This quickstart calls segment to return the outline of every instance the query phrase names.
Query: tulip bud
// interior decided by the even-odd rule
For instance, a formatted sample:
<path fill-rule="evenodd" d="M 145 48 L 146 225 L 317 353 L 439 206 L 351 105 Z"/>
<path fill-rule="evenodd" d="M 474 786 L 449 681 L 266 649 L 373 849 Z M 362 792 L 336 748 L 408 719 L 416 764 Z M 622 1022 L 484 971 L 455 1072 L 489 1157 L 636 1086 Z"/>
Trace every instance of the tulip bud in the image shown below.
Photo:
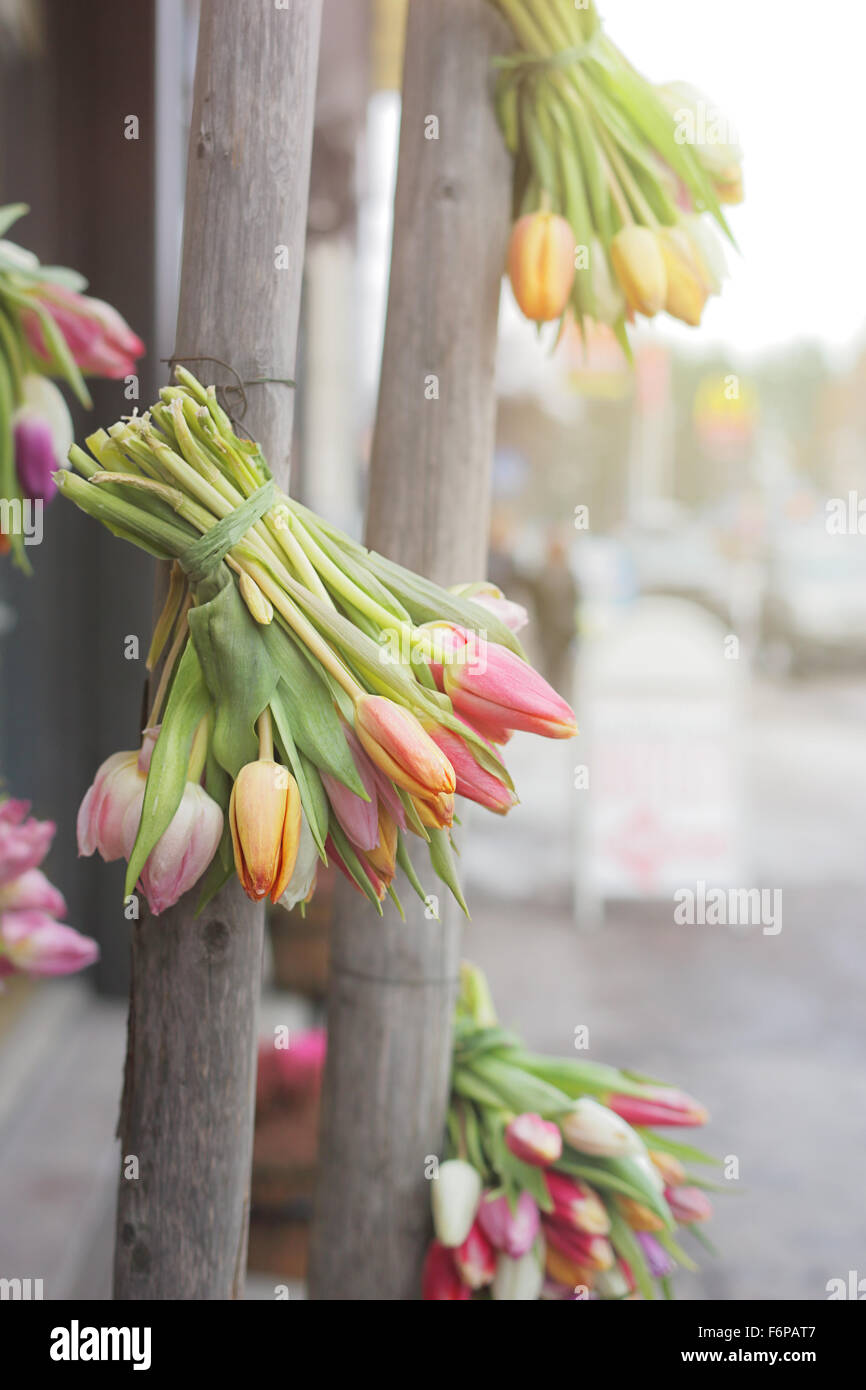
<path fill-rule="evenodd" d="M 453 1252 L 434 1240 L 429 1247 L 424 1263 L 422 1275 L 422 1300 L 427 1301 L 465 1301 L 471 1297 L 471 1290 L 461 1282 L 453 1260 Z"/>
<path fill-rule="evenodd" d="M 650 228 L 630 223 L 619 230 L 611 242 L 610 253 L 615 273 L 631 310 L 652 317 L 664 307 L 667 291 L 667 281 L 664 258 L 655 232 Z"/>
<path fill-rule="evenodd" d="M 550 1279 L 572 1291 L 581 1286 L 593 1289 L 600 1272 L 580 1263 L 548 1242 L 545 1257 L 545 1268 Z"/>
<path fill-rule="evenodd" d="M 524 1190 L 520 1194 L 514 1211 L 504 1194 L 494 1198 L 485 1196 L 480 1205 L 478 1217 L 482 1230 L 496 1248 L 515 1259 L 523 1255 L 532 1247 L 540 1228 L 540 1214 L 537 1204 L 528 1191 Z"/>
<path fill-rule="evenodd" d="M 229 816 L 236 871 L 247 896 L 257 902 L 269 895 L 276 903 L 291 881 L 298 851 L 301 821 L 301 804 L 297 784 L 288 769 L 269 759 L 261 758 L 242 767 L 235 781 L 230 798 Z"/>
<path fill-rule="evenodd" d="M 590 254 L 591 282 L 594 301 L 593 317 L 598 322 L 613 326 L 624 314 L 626 306 L 625 297 L 618 283 L 614 281 L 606 253 L 599 238 L 593 238 Z"/>
<path fill-rule="evenodd" d="M 602 1299 L 622 1299 L 626 1297 L 630 1290 L 629 1284 L 621 1268 L 617 1266 L 609 1270 L 596 1273 L 595 1288 Z"/>
<path fill-rule="evenodd" d="M 455 786 L 454 769 L 412 713 L 385 697 L 365 694 L 357 699 L 355 706 L 355 733 L 372 762 L 386 774 L 394 784 L 422 798 L 434 798 L 443 793 L 453 793 Z"/>
<path fill-rule="evenodd" d="M 710 1219 L 712 1215 L 712 1204 L 703 1189 L 692 1186 L 680 1186 L 665 1189 L 665 1197 L 675 1220 L 681 1224 L 689 1224 Z"/>
<path fill-rule="evenodd" d="M 505 1129 L 505 1142 L 510 1151 L 518 1158 L 530 1165 L 544 1167 L 558 1160 L 562 1152 L 562 1136 L 559 1127 L 553 1122 L 543 1120 L 539 1114 L 523 1113 L 512 1119 Z"/>
<path fill-rule="evenodd" d="M 315 886 L 319 861 L 319 852 L 307 819 L 302 811 L 297 858 L 291 877 L 277 904 L 288 911 L 300 903 L 308 901 Z"/>
<path fill-rule="evenodd" d="M 557 1219 L 577 1230 L 592 1234 L 606 1234 L 610 1228 L 610 1220 L 606 1209 L 598 1194 L 585 1184 L 564 1174 L 551 1169 L 545 1176 L 548 1190 L 554 1203 L 554 1212 Z"/>
<path fill-rule="evenodd" d="M 99 949 L 96 942 L 64 924 L 59 923 L 42 911 L 31 909 L 19 911 L 5 911 L 0 919 L 0 976 L 16 971 L 36 976 L 52 976 L 70 973 L 86 968 L 99 957 Z"/>
<path fill-rule="evenodd" d="M 435 1233 L 441 1245 L 450 1249 L 461 1246 L 467 1238 L 475 1221 L 482 1189 L 481 1178 L 476 1168 L 462 1159 L 450 1159 L 439 1165 L 438 1177 L 432 1180 L 431 1201 Z"/>
<path fill-rule="evenodd" d="M 646 1087 L 642 1096 L 613 1094 L 607 1097 L 606 1105 L 631 1124 L 645 1126 L 695 1126 L 705 1124 L 709 1117 L 707 1109 L 685 1093 L 672 1088 L 656 1087 Z"/>
<path fill-rule="evenodd" d="M 649 1154 L 650 1159 L 665 1186 L 676 1187 L 686 1183 L 686 1171 L 682 1163 L 674 1156 L 658 1151 L 651 1150 Z"/>
<path fill-rule="evenodd" d="M 633 1230 L 644 1232 L 655 1232 L 665 1229 L 665 1223 L 661 1217 L 644 1204 L 632 1198 L 621 1196 L 617 1196 L 617 1203 L 619 1210 Z"/>
<path fill-rule="evenodd" d="M 494 774 L 481 766 L 475 757 L 469 745 L 458 734 L 437 724 L 432 719 L 427 727 L 431 737 L 448 759 L 455 771 L 457 794 L 484 806 L 498 814 L 506 814 L 517 801 L 515 794 Z"/>
<path fill-rule="evenodd" d="M 497 1301 L 538 1301 L 544 1281 L 544 1268 L 534 1250 L 530 1249 L 516 1258 L 502 1252 L 498 1255 L 492 1290 L 492 1300 Z"/>
<path fill-rule="evenodd" d="M 494 1279 L 497 1261 L 494 1248 L 476 1220 L 463 1243 L 453 1251 L 454 1264 L 462 1282 L 472 1290 L 477 1290 L 490 1284 Z"/>
<path fill-rule="evenodd" d="M 50 501 L 58 490 L 52 476 L 57 469 L 65 467 L 68 453 L 74 438 L 72 420 L 62 395 L 53 382 L 38 374 L 28 374 L 23 378 L 21 403 L 12 418 L 16 471 L 24 498 Z"/>
<path fill-rule="evenodd" d="M 221 841 L 223 830 L 223 814 L 221 808 L 198 783 L 186 781 L 180 804 L 172 820 L 150 853 L 141 872 L 139 881 L 153 914 L 158 915 L 177 902 L 182 895 L 197 882 L 212 860 Z M 124 856 L 129 859 L 137 838 L 144 796 L 143 785 L 136 797 L 128 804 L 121 829 Z"/>
<path fill-rule="evenodd" d="M 453 626 L 455 646 L 450 659 L 443 664 L 443 684 L 456 713 L 470 724 L 483 730 L 486 722 L 501 728 L 518 729 L 553 738 L 571 738 L 577 731 L 575 716 L 570 707 L 533 667 L 505 647 Z"/>
<path fill-rule="evenodd" d="M 398 830 L 396 822 L 384 806 L 380 805 L 378 813 L 378 844 L 367 855 L 368 862 L 382 879 L 389 883 L 395 877 Z"/>
<path fill-rule="evenodd" d="M 508 251 L 508 271 L 515 298 L 523 314 L 531 320 L 542 322 L 558 319 L 566 309 L 574 281 L 576 244 L 572 228 L 565 218 L 545 210 L 522 216 L 513 226 Z"/>
<path fill-rule="evenodd" d="M 124 820 L 128 807 L 143 796 L 145 774 L 139 767 L 139 749 L 114 753 L 100 765 L 92 785 L 85 794 L 78 812 L 77 825 L 78 856 L 90 856 L 97 850 L 105 862 L 111 862 L 125 855 L 125 844 L 123 829 Z"/>
<path fill-rule="evenodd" d="M 701 267 L 689 238 L 682 229 L 676 226 L 666 226 L 659 229 L 658 237 L 666 273 L 667 289 L 664 307 L 668 313 L 692 326 L 699 326 L 710 288 L 705 282 Z"/>
<path fill-rule="evenodd" d="M 427 798 L 416 795 L 412 795 L 412 801 L 422 825 L 429 828 L 445 829 L 452 825 L 454 812 L 454 798 L 453 793 L 441 793 L 434 797 Z"/>
<path fill-rule="evenodd" d="M 640 1138 L 627 1123 L 611 1110 L 589 1097 L 582 1097 L 575 1102 L 571 1111 L 562 1116 L 560 1122 L 565 1141 L 578 1151 L 599 1156 L 619 1157 L 629 1154 L 640 1154 L 644 1152 L 644 1146 Z"/>
<path fill-rule="evenodd" d="M 654 1278 L 665 1278 L 672 1274 L 675 1268 L 675 1262 L 653 1234 L 645 1231 L 637 1231 L 637 1238 L 645 1256 L 650 1272 Z"/>
<path fill-rule="evenodd" d="M 611 1268 L 615 1261 L 614 1251 L 610 1241 L 604 1235 L 584 1233 L 562 1223 L 555 1217 L 546 1216 L 543 1223 L 546 1242 L 583 1267 L 601 1270 Z"/>

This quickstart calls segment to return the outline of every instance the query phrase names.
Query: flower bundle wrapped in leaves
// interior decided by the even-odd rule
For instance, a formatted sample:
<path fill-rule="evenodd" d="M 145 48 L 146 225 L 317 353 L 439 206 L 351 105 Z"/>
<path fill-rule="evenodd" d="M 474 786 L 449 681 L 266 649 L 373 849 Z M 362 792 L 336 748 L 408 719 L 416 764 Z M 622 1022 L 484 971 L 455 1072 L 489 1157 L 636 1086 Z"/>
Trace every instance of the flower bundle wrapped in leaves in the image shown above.
<path fill-rule="evenodd" d="M 91 405 L 85 375 L 121 378 L 135 371 L 135 361 L 145 347 L 112 306 L 83 294 L 87 281 L 70 268 L 42 266 L 34 254 L 7 240 L 0 239 L 0 503 L 4 508 L 0 523 L 0 553 L 11 549 L 18 566 L 28 570 L 19 511 L 24 503 L 49 502 L 57 489 L 52 476 L 63 465 L 73 438 L 72 422 L 62 395 L 50 378 L 64 379 L 84 406 Z M 0 238 L 27 209 L 23 203 L 0 208 Z"/>
<path fill-rule="evenodd" d="M 561 739 L 577 732 L 572 710 L 526 662 L 512 628 L 522 613 L 483 583 L 448 592 L 351 540 L 276 488 L 257 443 L 238 438 L 213 389 L 178 367 L 177 386 L 165 388 L 153 409 L 88 437 L 89 454 L 74 445 L 70 470 L 55 475 L 62 493 L 116 534 L 173 565 L 169 590 L 147 661 L 163 666 L 142 748 L 108 758 L 84 800 L 79 817 L 79 850 L 128 860 L 127 894 L 140 883 L 157 913 L 203 876 L 202 904 L 236 871 L 248 896 L 294 906 L 313 893 L 318 862 L 334 862 L 379 911 L 399 865 L 422 900 L 428 897 L 407 850 L 409 834 L 426 841 L 433 870 L 463 906 L 451 838 L 456 794 L 504 814 L 517 799 L 498 748 L 515 728 Z"/>
<path fill-rule="evenodd" d="M 671 1277 L 677 1265 L 695 1268 L 679 1241 L 678 1225 L 709 1247 L 698 1226 L 712 1214 L 704 1180 L 688 1177 L 684 1163 L 714 1163 L 701 1151 L 655 1132 L 659 1128 L 700 1125 L 708 1118 L 703 1108 L 684 1094 L 599 1063 L 532 1055 L 497 1024 L 486 980 L 477 968 L 464 964 L 457 1010 L 447 1155 L 431 1185 L 435 1236 L 425 1263 L 423 1297 L 430 1300 L 484 1298 L 503 1300 L 672 1297 Z"/>
<path fill-rule="evenodd" d="M 577 6 L 570 0 L 492 0 L 511 26 L 520 51 L 500 60 L 496 111 L 514 162 L 514 229 L 509 252 L 509 274 L 517 301 L 525 315 L 540 322 L 571 314 L 581 327 L 587 319 L 612 326 L 627 352 L 626 322 L 637 313 L 651 317 L 663 310 L 693 326 L 699 323 L 707 297 L 720 291 L 725 266 L 717 227 L 730 236 L 721 204 L 742 201 L 741 154 L 725 120 L 696 90 L 681 83 L 656 88 L 637 73 L 603 31 L 594 3 Z"/>

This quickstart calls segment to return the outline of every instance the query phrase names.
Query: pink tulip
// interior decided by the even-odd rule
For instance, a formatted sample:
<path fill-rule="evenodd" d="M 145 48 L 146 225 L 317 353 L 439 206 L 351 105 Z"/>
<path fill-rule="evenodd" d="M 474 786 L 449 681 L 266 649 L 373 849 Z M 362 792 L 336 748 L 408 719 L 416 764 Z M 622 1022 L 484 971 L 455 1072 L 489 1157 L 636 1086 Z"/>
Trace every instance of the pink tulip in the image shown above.
<path fill-rule="evenodd" d="M 481 766 L 473 754 L 469 745 L 457 734 L 431 721 L 427 728 L 432 739 L 448 759 L 454 769 L 456 780 L 456 793 L 499 814 L 506 814 L 517 801 L 515 794 L 496 776 Z"/>
<path fill-rule="evenodd" d="M 496 1254 L 493 1246 L 476 1220 L 465 1241 L 452 1252 L 455 1267 L 462 1282 L 474 1291 L 492 1283 L 496 1272 Z"/>
<path fill-rule="evenodd" d="M 301 1094 L 312 1094 L 320 1088 L 326 1055 L 326 1031 L 319 1028 L 290 1034 L 288 1047 L 276 1047 L 272 1040 L 264 1041 L 259 1045 L 257 1080 L 257 1099 L 259 1103 L 267 1103 L 283 1096 L 291 1098 Z"/>
<path fill-rule="evenodd" d="M 537 1204 L 528 1192 L 523 1190 L 518 1198 L 516 1210 L 512 1211 L 505 1194 L 491 1199 L 483 1196 L 477 1218 L 482 1230 L 497 1250 L 502 1251 L 514 1259 L 524 1255 L 532 1246 L 540 1229 L 540 1216 Z"/>
<path fill-rule="evenodd" d="M 222 810 L 198 783 L 188 781 L 185 785 L 181 802 L 171 822 L 150 853 L 138 880 L 154 916 L 159 915 L 173 904 L 196 883 L 212 860 L 221 840 L 224 819 Z M 127 804 L 121 827 L 124 857 L 129 859 L 138 833 L 144 796 L 144 785 Z"/>
<path fill-rule="evenodd" d="M 544 1167 L 557 1161 L 561 1157 L 563 1144 L 561 1131 L 555 1123 L 543 1120 L 539 1114 L 524 1113 L 515 1117 L 505 1129 L 505 1142 L 510 1151 L 517 1157 L 530 1165 Z"/>
<path fill-rule="evenodd" d="M 424 1263 L 422 1275 L 422 1300 L 427 1301 L 465 1301 L 471 1298 L 471 1289 L 461 1282 L 453 1257 L 454 1253 L 435 1240 L 430 1243 Z"/>
<path fill-rule="evenodd" d="M 3 974 L 18 971 L 38 976 L 67 974 L 85 968 L 97 959 L 99 952 L 96 942 L 66 925 L 58 923 L 45 913 L 37 910 L 5 911 L 0 921 L 0 962 Z"/>
<path fill-rule="evenodd" d="M 145 346 L 117 311 L 107 303 L 57 285 L 43 284 L 35 287 L 34 296 L 55 321 L 77 365 L 83 373 L 118 379 L 135 373 L 136 359 L 144 353 Z M 47 361 L 51 357 L 39 319 L 34 311 L 26 310 L 21 314 L 21 321 L 30 346 L 37 357 Z"/>
<path fill-rule="evenodd" d="M 80 856 L 90 856 L 97 850 L 106 863 L 125 856 L 124 820 L 128 807 L 143 794 L 146 777 L 139 767 L 140 750 L 116 752 L 102 763 L 91 786 L 85 794 L 78 813 L 77 826 L 78 851 Z"/>
<path fill-rule="evenodd" d="M 559 1223 L 588 1234 L 606 1234 L 610 1228 L 610 1221 L 606 1208 L 597 1194 L 585 1184 L 565 1174 L 549 1169 L 545 1175 L 547 1187 L 554 1204 L 554 1217 Z"/>
<path fill-rule="evenodd" d="M 364 851 L 373 851 L 379 843 L 379 832 L 376 769 L 351 730 L 345 730 L 359 776 L 370 800 L 365 801 L 328 772 L 320 771 L 321 779 L 337 820 L 353 845 Z"/>
<path fill-rule="evenodd" d="M 485 608 L 499 619 L 514 633 L 521 631 L 528 623 L 529 619 L 528 612 L 524 606 L 508 599 L 498 591 L 493 593 L 487 592 L 478 592 L 465 595 L 471 601 Z"/>
<path fill-rule="evenodd" d="M 575 716 L 570 707 L 530 665 L 508 649 L 464 630 L 454 629 L 464 637 L 465 650 L 455 649 L 452 659 L 443 665 L 443 684 L 456 712 L 474 723 L 485 722 L 555 738 L 571 738 L 577 731 Z"/>
<path fill-rule="evenodd" d="M 0 809 L 0 885 L 6 885 L 39 865 L 44 858 L 53 839 L 56 827 L 54 822 L 47 821 L 41 822 L 27 815 L 29 803 L 17 801 L 6 801 Z"/>
<path fill-rule="evenodd" d="M 674 1188 L 666 1187 L 664 1196 L 676 1221 L 685 1224 L 707 1220 L 712 1216 L 712 1204 L 703 1189 L 691 1186 L 679 1186 Z"/>
<path fill-rule="evenodd" d="M 696 1126 L 704 1124 L 709 1118 L 707 1110 L 690 1096 L 678 1090 L 659 1087 L 647 1087 L 642 1097 L 614 1094 L 607 1098 L 607 1106 L 632 1125 L 653 1126 Z"/>
<path fill-rule="evenodd" d="M 40 869 L 32 868 L 0 887 L 0 914 L 11 910 L 20 911 L 35 910 L 44 912 L 53 917 L 58 918 L 66 914 L 66 905 L 63 896 Z"/>
<path fill-rule="evenodd" d="M 453 793 L 455 786 L 454 770 L 415 716 L 411 712 L 384 696 L 362 694 L 355 702 L 355 733 L 372 762 L 395 784 L 415 795 L 434 799 L 441 793 Z"/>

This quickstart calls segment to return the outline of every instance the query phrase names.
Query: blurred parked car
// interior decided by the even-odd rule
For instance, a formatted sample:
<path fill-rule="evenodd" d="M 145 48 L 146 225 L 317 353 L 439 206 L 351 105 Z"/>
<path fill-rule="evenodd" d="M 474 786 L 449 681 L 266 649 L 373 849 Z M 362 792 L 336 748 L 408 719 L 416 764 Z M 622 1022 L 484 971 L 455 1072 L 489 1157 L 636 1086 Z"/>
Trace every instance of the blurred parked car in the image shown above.
<path fill-rule="evenodd" d="M 859 663 L 866 660 L 866 536 L 828 534 L 822 522 L 788 528 L 771 542 L 767 565 L 767 579 L 761 619 L 761 650 L 771 663 L 800 673 L 820 666 Z"/>

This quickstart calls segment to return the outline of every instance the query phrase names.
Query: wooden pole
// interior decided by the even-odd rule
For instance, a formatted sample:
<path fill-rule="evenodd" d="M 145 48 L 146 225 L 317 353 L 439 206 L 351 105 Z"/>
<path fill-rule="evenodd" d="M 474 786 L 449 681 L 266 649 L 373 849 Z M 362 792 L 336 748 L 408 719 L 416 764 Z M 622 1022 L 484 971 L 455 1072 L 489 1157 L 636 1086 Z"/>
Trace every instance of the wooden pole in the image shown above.
<path fill-rule="evenodd" d="M 156 919 L 146 917 L 135 927 L 127 1061 L 119 1131 L 122 1142 L 114 1292 L 117 1299 L 221 1300 L 241 1296 L 245 1270 L 263 915 L 233 882 L 195 919 L 195 888 L 173 909 Z M 236 379 L 207 358 L 223 359 L 247 384 L 243 427 L 261 442 L 279 483 L 288 486 L 294 396 L 290 387 L 259 379 L 294 377 L 304 249 L 321 8 L 320 0 L 288 0 L 287 5 L 244 6 L 233 0 L 202 0 L 188 168 L 176 355 L 207 381 L 230 383 Z"/>
<path fill-rule="evenodd" d="M 507 32 L 486 0 L 410 0 L 389 301 L 370 483 L 367 543 L 445 584 L 484 575 L 495 408 L 493 374 L 499 292 L 509 224 L 510 165 L 490 102 L 490 59 L 508 46 Z M 412 892 L 404 894 L 405 926 L 389 904 L 381 922 L 348 885 L 339 887 L 333 930 L 319 1187 L 311 1256 L 310 1291 L 313 1299 L 410 1300 L 419 1296 L 421 1265 L 430 1229 L 426 1158 L 440 1152 L 450 1072 L 451 1021 L 460 951 L 460 922 L 446 891 L 432 874 L 423 854 L 416 859 L 425 886 L 439 895 L 441 921 L 431 920 Z"/>

